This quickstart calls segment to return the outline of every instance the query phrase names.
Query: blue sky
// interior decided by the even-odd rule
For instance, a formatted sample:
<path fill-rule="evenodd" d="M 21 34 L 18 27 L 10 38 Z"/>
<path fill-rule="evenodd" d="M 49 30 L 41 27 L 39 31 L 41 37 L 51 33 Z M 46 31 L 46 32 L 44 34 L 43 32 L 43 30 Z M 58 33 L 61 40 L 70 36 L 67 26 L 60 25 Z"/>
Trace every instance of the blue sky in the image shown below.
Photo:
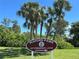
<path fill-rule="evenodd" d="M 23 4 L 24 3 L 30 1 L 37 2 L 42 6 L 52 6 L 54 0 L 0 0 L 0 21 L 2 21 L 4 17 L 10 18 L 11 19 L 19 21 L 18 22 L 18 24 L 20 24 L 22 32 L 26 31 L 27 30 L 23 28 L 23 24 L 24 22 L 23 18 L 16 15 L 16 13 L 20 8 Z M 79 21 L 79 11 L 78 13 L 79 9 L 79 0 L 69 0 L 69 1 L 72 6 L 72 8 L 70 12 L 66 12 L 65 20 L 66 20 L 71 24 L 73 22 Z"/>

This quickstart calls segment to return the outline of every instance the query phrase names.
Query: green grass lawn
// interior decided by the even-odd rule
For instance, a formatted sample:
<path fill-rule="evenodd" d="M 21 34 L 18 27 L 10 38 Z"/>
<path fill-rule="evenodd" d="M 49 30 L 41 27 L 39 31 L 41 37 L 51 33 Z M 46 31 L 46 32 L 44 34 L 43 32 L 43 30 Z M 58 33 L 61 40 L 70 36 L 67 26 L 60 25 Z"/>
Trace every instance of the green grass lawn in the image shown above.
<path fill-rule="evenodd" d="M 54 51 L 54 59 L 79 59 L 79 49 L 57 49 L 55 50 Z M 17 57 L 15 53 L 15 56 L 10 57 L 6 56 L 6 53 L 2 53 L 4 52 L 2 51 L 7 49 L 3 47 L 1 48 L 0 46 L 0 59 L 31 59 L 31 56 L 21 55 L 21 54 L 18 56 Z M 34 56 L 34 59 L 50 59 L 50 55 L 45 55 L 43 56 Z M 8 53 L 7 52 L 7 54 L 8 54 Z M 53 54 L 52 55 L 53 57 Z"/>

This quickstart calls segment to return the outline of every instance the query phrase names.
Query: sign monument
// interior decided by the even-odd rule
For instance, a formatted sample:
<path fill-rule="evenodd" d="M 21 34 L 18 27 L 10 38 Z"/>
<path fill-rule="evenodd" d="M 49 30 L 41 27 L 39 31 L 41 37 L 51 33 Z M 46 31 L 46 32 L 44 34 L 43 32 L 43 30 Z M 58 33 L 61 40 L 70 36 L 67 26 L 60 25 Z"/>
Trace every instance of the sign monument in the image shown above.
<path fill-rule="evenodd" d="M 39 53 L 43 52 L 46 52 L 54 50 L 56 47 L 56 42 L 52 40 L 44 39 L 34 39 L 36 40 L 32 40 L 27 43 L 26 47 L 31 51 L 36 52 L 41 52 Z M 52 52 L 51 51 L 51 53 L 52 53 Z M 33 57 L 33 54 L 32 55 Z"/>

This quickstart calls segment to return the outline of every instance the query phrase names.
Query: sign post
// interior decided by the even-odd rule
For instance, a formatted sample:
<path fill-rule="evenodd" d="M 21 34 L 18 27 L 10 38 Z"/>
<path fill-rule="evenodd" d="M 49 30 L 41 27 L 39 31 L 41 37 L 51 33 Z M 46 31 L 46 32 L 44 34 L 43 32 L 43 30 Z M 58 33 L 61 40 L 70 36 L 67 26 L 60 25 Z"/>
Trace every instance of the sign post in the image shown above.
<path fill-rule="evenodd" d="M 50 59 L 54 59 L 54 53 L 53 55 L 54 51 L 51 51 L 50 55 Z M 52 40 L 52 39 L 51 38 L 51 40 Z"/>
<path fill-rule="evenodd" d="M 53 52 L 55 51 L 51 51 L 50 55 L 50 59 L 54 59 Z"/>
<path fill-rule="evenodd" d="M 34 51 L 32 51 L 31 54 L 32 59 L 34 59 Z"/>

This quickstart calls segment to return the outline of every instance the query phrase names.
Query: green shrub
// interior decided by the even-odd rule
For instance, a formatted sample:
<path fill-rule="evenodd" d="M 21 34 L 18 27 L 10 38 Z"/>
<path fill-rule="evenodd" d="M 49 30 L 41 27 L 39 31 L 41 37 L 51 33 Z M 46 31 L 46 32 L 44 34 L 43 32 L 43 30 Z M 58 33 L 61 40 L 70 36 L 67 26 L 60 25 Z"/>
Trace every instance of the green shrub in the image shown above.
<path fill-rule="evenodd" d="M 31 51 L 27 49 L 24 47 L 22 47 L 20 51 L 22 53 L 20 54 L 27 55 L 31 55 Z"/>
<path fill-rule="evenodd" d="M 60 35 L 56 35 L 55 40 L 57 43 L 57 48 L 61 49 L 65 49 L 68 48 L 66 49 L 74 48 L 73 45 L 72 45 L 64 40 Z"/>
<path fill-rule="evenodd" d="M 61 41 L 57 43 L 57 48 L 62 49 L 67 49 L 74 48 L 70 43 L 63 41 Z"/>
<path fill-rule="evenodd" d="M 7 40 L 6 46 L 11 47 L 21 47 L 23 44 L 24 43 L 19 40 L 9 40 L 8 42 Z"/>

